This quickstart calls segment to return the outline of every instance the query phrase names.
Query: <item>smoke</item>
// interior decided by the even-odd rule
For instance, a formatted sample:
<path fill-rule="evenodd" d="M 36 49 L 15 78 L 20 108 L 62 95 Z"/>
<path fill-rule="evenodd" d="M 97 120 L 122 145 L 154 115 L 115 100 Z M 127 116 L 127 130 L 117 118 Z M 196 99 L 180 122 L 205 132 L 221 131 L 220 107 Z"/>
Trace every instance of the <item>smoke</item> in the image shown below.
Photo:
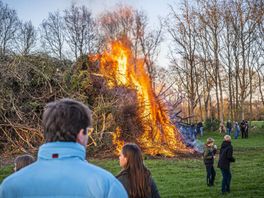
<path fill-rule="evenodd" d="M 179 130 L 182 141 L 187 147 L 191 148 L 197 152 L 200 153 L 204 152 L 203 151 L 203 142 L 200 142 L 202 141 L 196 139 L 196 129 L 195 125 L 190 125 L 180 122 L 176 122 L 176 124 L 175 124 L 178 129 Z"/>

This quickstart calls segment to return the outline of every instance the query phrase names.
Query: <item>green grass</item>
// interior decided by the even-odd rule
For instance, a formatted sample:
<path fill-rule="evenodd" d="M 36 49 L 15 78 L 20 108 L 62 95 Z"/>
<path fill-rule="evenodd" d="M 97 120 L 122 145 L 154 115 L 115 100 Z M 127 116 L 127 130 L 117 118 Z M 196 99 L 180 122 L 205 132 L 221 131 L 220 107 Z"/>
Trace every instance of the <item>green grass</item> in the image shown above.
<path fill-rule="evenodd" d="M 162 198 L 187 197 L 201 197 L 205 198 L 210 197 L 223 197 L 220 192 L 222 176 L 220 170 L 216 166 L 218 159 L 218 155 L 215 162 L 216 176 L 215 187 L 206 187 L 205 176 L 206 176 L 204 164 L 201 157 L 194 159 L 152 159 L 145 160 L 146 166 L 150 169 L 159 189 Z M 236 162 L 231 165 L 232 176 L 231 187 L 231 193 L 224 196 L 225 197 L 250 198 L 251 197 L 264 197 L 264 131 L 261 129 L 250 130 L 249 139 L 240 139 L 236 140 L 232 139 L 232 143 L 234 148 L 234 157 L 236 158 Z M 89 161 L 112 172 L 115 176 L 120 170 L 117 159 L 115 160 L 102 160 L 94 159 Z M 216 132 L 207 132 L 200 140 L 204 142 L 209 137 L 213 137 L 219 149 L 222 142 L 223 136 Z M 12 166 L 8 166 L 0 170 L 0 181 L 12 172 Z"/>
<path fill-rule="evenodd" d="M 255 127 L 260 128 L 264 129 L 264 121 L 251 121 L 251 126 L 257 126 Z"/>

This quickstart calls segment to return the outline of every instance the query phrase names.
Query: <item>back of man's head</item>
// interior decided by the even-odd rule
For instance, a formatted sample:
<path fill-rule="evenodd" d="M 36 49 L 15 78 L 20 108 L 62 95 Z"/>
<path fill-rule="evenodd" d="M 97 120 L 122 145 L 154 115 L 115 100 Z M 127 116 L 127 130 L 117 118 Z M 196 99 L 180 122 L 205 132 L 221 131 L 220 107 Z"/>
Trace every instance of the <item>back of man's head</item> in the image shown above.
<path fill-rule="evenodd" d="M 54 142 L 58 141 L 65 142 L 76 142 L 77 136 L 81 129 L 85 129 L 93 124 L 92 123 L 91 112 L 89 108 L 82 103 L 75 100 L 66 98 L 53 102 L 47 104 L 44 110 L 42 124 L 43 122 L 45 142 Z"/>

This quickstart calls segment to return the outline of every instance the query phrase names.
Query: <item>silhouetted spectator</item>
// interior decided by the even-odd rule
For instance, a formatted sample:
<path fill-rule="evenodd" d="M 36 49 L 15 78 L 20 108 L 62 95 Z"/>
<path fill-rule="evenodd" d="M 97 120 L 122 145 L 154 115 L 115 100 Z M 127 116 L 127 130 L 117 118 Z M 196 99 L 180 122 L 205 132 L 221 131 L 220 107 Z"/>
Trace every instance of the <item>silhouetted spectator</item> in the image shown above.
<path fill-rule="evenodd" d="M 245 120 L 241 120 L 243 121 L 240 123 L 240 126 L 242 138 L 243 140 L 245 138 L 246 128 L 246 124 Z"/>
<path fill-rule="evenodd" d="M 232 124 L 230 120 L 228 120 L 226 126 L 226 131 L 228 135 L 230 135 L 232 130 Z"/>
<path fill-rule="evenodd" d="M 222 181 L 222 186 L 221 190 L 223 194 L 227 192 L 228 193 L 230 192 L 230 188 L 231 178 L 232 177 L 230 169 L 230 162 L 235 162 L 235 160 L 233 156 L 233 148 L 231 144 L 231 138 L 229 135 L 225 135 L 224 138 L 224 140 L 221 146 L 219 157 L 218 168 L 220 168 L 222 173 L 223 178 Z"/>
<path fill-rule="evenodd" d="M 248 137 L 249 128 L 248 121 L 245 121 L 245 138 L 249 138 Z"/>
<path fill-rule="evenodd" d="M 238 122 L 235 122 L 234 127 L 234 138 L 237 139 L 239 137 L 240 129 Z"/>

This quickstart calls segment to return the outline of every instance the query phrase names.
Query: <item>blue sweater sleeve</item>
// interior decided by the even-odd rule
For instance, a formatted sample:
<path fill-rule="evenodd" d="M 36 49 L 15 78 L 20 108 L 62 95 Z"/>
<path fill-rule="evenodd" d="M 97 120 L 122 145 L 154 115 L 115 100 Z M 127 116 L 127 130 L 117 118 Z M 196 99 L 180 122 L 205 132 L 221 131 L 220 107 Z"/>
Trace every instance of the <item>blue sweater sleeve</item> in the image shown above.
<path fill-rule="evenodd" d="M 121 183 L 117 180 L 115 180 L 111 185 L 107 198 L 128 198 L 127 192 L 126 191 Z"/>

